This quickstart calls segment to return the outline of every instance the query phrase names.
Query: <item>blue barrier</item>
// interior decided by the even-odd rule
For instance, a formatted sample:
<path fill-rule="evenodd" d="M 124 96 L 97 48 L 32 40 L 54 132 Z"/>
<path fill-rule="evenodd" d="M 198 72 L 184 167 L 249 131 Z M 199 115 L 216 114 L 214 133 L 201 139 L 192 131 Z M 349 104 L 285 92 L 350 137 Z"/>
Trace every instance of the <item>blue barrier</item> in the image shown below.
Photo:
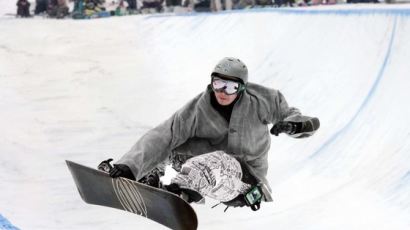
<path fill-rule="evenodd" d="M 216 12 L 200 12 L 176 13 L 160 13 L 146 16 L 145 19 L 155 18 L 170 17 L 186 17 L 209 16 L 228 15 L 232 14 L 267 13 L 286 14 L 289 15 L 293 14 L 300 15 L 345 15 L 375 15 L 373 14 L 382 15 L 391 15 L 410 16 L 410 8 L 406 9 L 407 8 L 365 8 L 343 9 L 325 9 L 305 7 L 298 8 L 258 8 L 242 9 L 226 11 Z"/>
<path fill-rule="evenodd" d="M 0 229 L 3 230 L 19 230 L 18 228 L 14 226 L 5 218 L 0 214 Z"/>

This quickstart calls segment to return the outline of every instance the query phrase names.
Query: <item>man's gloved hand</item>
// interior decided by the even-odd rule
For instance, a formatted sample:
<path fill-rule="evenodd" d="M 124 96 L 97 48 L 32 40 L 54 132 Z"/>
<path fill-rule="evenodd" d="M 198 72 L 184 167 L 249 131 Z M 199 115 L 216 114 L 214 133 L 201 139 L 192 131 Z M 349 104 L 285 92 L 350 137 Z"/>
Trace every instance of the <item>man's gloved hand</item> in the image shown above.
<path fill-rule="evenodd" d="M 135 178 L 131 170 L 127 165 L 121 164 L 114 164 L 114 167 L 110 170 L 109 175 L 114 178 L 121 177 L 123 177 L 131 180 L 135 180 Z"/>
<path fill-rule="evenodd" d="M 302 122 L 294 122 L 286 121 L 283 121 L 276 123 L 271 129 L 270 131 L 272 135 L 278 136 L 281 133 L 285 133 L 290 135 L 298 133 L 300 133 L 302 128 L 303 124 Z"/>
<path fill-rule="evenodd" d="M 111 158 L 101 162 L 98 166 L 98 170 L 100 170 L 109 173 L 110 176 L 114 178 L 118 177 L 122 177 L 127 178 L 133 180 L 135 180 L 135 178 L 131 170 L 127 165 L 121 164 L 117 164 L 111 165 L 111 163 L 110 162 L 114 160 L 112 159 Z"/>
<path fill-rule="evenodd" d="M 103 171 L 109 173 L 110 169 L 111 171 L 113 167 L 110 162 L 114 160 L 111 158 L 108 159 L 103 161 L 99 164 L 97 168 L 99 169 L 97 170 Z"/>

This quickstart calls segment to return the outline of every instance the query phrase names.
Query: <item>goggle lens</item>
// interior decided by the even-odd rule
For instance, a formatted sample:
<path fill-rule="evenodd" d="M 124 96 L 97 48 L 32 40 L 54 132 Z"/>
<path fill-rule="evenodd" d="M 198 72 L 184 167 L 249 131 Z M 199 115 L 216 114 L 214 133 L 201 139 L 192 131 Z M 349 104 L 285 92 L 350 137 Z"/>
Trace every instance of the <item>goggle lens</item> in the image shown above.
<path fill-rule="evenodd" d="M 220 92 L 224 91 L 227 95 L 231 95 L 236 93 L 238 92 L 240 87 L 240 83 L 234 81 L 226 80 L 215 77 L 212 80 L 212 87 L 214 91 Z"/>

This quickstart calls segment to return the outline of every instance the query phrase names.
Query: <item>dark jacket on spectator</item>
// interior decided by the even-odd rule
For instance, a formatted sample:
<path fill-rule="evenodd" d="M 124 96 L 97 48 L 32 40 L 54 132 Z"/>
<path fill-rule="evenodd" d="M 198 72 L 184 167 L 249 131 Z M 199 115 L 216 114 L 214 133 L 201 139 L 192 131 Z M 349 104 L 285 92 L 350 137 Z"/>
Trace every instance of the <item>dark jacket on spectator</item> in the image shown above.
<path fill-rule="evenodd" d="M 30 7 L 30 2 L 29 4 L 28 0 L 18 0 L 17 5 L 16 3 L 17 7 L 17 16 L 25 17 L 29 17 L 30 15 L 29 9 Z"/>

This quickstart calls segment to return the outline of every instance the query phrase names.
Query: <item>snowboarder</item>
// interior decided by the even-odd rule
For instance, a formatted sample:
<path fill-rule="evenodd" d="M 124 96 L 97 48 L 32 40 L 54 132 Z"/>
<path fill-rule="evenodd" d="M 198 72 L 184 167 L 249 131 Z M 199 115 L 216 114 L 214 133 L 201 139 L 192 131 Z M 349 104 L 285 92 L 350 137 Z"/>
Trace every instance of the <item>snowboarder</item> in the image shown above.
<path fill-rule="evenodd" d="M 273 124 L 270 133 L 277 136 L 282 132 L 296 138 L 310 137 L 320 126 L 318 119 L 302 115 L 298 109 L 289 106 L 280 91 L 249 82 L 247 66 L 237 58 L 225 57 L 215 67 L 210 77 L 211 82 L 204 92 L 195 97 L 163 123 L 149 131 L 137 141 L 135 145 L 119 160 L 112 167 L 110 163 L 111 159 L 103 161 L 98 168 L 109 172 L 111 177 L 124 177 L 157 187 L 162 187 L 167 190 L 179 195 L 189 202 L 199 202 L 206 196 L 220 201 L 228 206 L 239 207 L 248 206 L 255 210 L 259 209 L 261 200 L 268 202 L 272 201 L 270 188 L 266 176 L 268 168 L 268 153 L 270 146 L 270 139 L 268 124 Z M 165 163 L 172 163 L 173 168 L 179 173 L 171 181 L 170 185 L 162 186 L 159 179 L 164 173 L 164 167 Z"/>

